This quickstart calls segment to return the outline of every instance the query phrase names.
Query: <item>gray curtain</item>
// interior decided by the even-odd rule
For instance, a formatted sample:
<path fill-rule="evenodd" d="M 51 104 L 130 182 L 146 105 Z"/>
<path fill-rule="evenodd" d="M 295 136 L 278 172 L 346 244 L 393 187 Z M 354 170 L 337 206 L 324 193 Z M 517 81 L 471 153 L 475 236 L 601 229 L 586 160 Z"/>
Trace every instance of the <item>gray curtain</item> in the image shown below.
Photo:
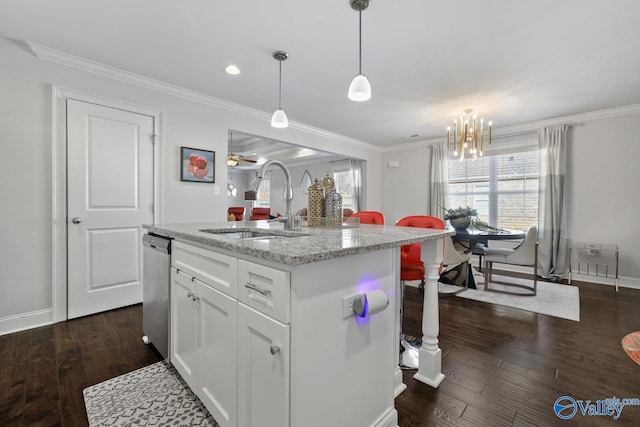
<path fill-rule="evenodd" d="M 557 124 L 538 130 L 538 137 L 540 152 L 539 216 L 539 254 L 538 271 L 541 276 L 547 278 L 560 278 L 564 276 L 566 269 L 567 215 L 566 192 L 566 156 L 567 134 L 568 124 Z"/>
<path fill-rule="evenodd" d="M 363 160 L 359 159 L 351 158 L 350 161 L 350 165 L 352 177 L 352 187 L 353 209 L 355 213 L 363 209 L 362 192 L 362 174 Z"/>
<path fill-rule="evenodd" d="M 443 218 L 444 214 L 443 207 L 447 207 L 448 172 L 446 153 L 446 149 L 444 143 L 432 144 L 431 167 L 430 207 L 430 215 Z"/>

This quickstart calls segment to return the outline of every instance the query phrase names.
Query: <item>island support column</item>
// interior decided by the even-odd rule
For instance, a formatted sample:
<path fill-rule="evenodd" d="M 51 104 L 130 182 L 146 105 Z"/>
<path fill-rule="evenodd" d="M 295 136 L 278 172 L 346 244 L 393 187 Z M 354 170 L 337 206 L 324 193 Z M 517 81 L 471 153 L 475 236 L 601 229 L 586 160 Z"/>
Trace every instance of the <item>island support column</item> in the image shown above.
<path fill-rule="evenodd" d="M 421 255 L 426 271 L 426 281 L 424 289 L 424 295 L 422 325 L 422 345 L 419 351 L 419 368 L 413 378 L 435 388 L 444 380 L 445 376 L 441 371 L 441 350 L 438 345 L 439 325 L 438 290 L 439 270 L 443 255 L 443 239 L 423 241 Z"/>

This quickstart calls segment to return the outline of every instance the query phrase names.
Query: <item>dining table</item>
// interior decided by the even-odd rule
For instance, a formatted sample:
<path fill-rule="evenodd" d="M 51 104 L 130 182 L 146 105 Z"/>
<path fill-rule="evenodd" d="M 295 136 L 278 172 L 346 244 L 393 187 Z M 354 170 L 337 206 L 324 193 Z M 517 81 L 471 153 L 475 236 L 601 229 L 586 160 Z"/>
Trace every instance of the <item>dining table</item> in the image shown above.
<path fill-rule="evenodd" d="M 461 249 L 461 252 L 468 253 L 473 253 L 482 256 L 482 251 L 477 249 L 484 249 L 489 245 L 489 241 L 508 240 L 523 240 L 526 234 L 523 230 L 500 229 L 488 229 L 468 228 L 461 230 L 455 230 L 456 232 L 452 239 L 457 248 Z M 468 273 L 468 288 L 478 289 L 474 278 L 472 265 L 469 262 Z M 479 271 L 482 271 L 481 266 L 479 266 Z"/>

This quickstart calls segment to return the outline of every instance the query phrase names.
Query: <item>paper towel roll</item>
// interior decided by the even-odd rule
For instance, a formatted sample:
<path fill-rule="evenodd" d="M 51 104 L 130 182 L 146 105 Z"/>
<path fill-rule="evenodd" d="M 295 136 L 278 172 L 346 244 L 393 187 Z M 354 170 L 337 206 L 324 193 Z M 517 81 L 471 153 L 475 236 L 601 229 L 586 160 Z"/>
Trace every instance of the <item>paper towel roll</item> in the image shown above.
<path fill-rule="evenodd" d="M 366 293 L 360 297 L 355 299 L 353 305 L 354 311 L 356 315 L 363 318 L 380 312 L 386 309 L 389 304 L 388 296 L 381 290 L 376 290 L 371 292 Z"/>

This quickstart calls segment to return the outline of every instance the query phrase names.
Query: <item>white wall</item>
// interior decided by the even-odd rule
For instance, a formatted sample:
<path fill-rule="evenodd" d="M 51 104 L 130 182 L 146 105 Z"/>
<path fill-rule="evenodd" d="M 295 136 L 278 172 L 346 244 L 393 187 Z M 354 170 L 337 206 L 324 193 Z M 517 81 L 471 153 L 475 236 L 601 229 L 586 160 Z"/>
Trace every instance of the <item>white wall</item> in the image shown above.
<path fill-rule="evenodd" d="M 24 44 L 0 38 L 0 94 L 0 200 L 0 272 L 2 276 L 0 284 L 0 333 L 45 323 L 52 320 L 52 250 L 53 246 L 52 191 L 52 85 L 161 110 L 163 118 L 161 134 L 162 152 L 162 222 L 226 221 L 227 209 L 226 186 L 227 179 L 226 162 L 228 130 L 234 129 L 319 149 L 365 159 L 371 164 L 380 164 L 380 152 L 374 146 L 316 131 L 293 125 L 289 129 L 277 130 L 269 126 L 269 114 L 245 114 L 217 107 L 215 103 L 197 102 L 36 58 Z M 216 184 L 220 190 L 220 196 L 213 196 L 213 185 L 181 182 L 178 175 L 180 145 L 216 151 Z M 379 175 L 369 173 L 367 185 L 369 199 L 374 206 L 380 206 Z"/>
<path fill-rule="evenodd" d="M 568 209 L 569 213 L 568 232 L 570 238 L 581 241 L 619 244 L 620 253 L 620 275 L 628 278 L 623 281 L 628 283 L 630 278 L 640 283 L 640 198 L 638 191 L 640 180 L 640 169 L 638 163 L 640 156 L 640 146 L 637 126 L 640 121 L 640 113 L 612 118 L 588 121 L 571 129 L 569 134 L 570 142 L 568 153 Z"/>
<path fill-rule="evenodd" d="M 394 151 L 384 152 L 382 156 L 381 176 L 382 180 L 382 211 L 385 216 L 385 224 L 393 224 L 403 217 L 411 215 L 429 215 L 429 209 L 431 146 L 412 146 L 412 148 L 406 148 Z M 389 162 L 397 162 L 399 167 L 389 168 Z"/>
<path fill-rule="evenodd" d="M 568 135 L 567 170 L 568 196 L 568 237 L 574 240 L 598 243 L 614 243 L 619 245 L 621 286 L 640 287 L 640 223 L 639 219 L 640 201 L 637 188 L 640 182 L 640 169 L 637 164 L 640 157 L 637 128 L 640 118 L 637 108 L 629 108 L 630 114 L 623 109 L 618 116 L 600 119 L 570 120 L 581 124 L 570 128 Z M 398 149 L 390 149 L 382 153 L 382 210 L 388 220 L 396 220 L 403 216 L 428 213 L 430 169 L 430 145 L 414 143 Z M 530 144 L 537 139 L 536 133 L 494 140 L 491 149 L 501 151 Z M 399 161 L 399 168 L 389 169 L 386 164 L 391 161 Z M 611 281 L 580 276 L 581 279 L 611 283 Z"/>

